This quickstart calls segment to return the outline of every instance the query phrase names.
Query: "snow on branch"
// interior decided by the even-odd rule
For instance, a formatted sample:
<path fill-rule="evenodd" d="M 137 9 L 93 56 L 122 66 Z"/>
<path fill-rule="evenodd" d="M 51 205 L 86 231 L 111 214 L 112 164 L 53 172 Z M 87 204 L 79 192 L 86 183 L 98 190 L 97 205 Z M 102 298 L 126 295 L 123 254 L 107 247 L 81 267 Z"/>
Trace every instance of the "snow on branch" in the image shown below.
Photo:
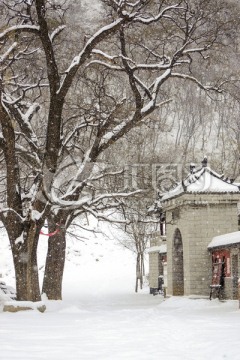
<path fill-rule="evenodd" d="M 93 49 L 92 53 L 100 56 L 100 58 L 104 58 L 106 60 L 110 60 L 108 61 L 114 62 L 118 57 L 117 55 L 113 56 L 106 53 L 98 49 Z"/>
<path fill-rule="evenodd" d="M 24 222 L 25 218 L 20 215 L 15 209 L 11 208 L 1 208 L 0 206 L 0 216 L 4 216 L 4 217 L 8 215 L 8 213 L 12 212 L 21 222 Z"/>
<path fill-rule="evenodd" d="M 92 206 L 106 199 L 119 198 L 126 198 L 132 196 L 139 195 L 137 194 L 141 194 L 145 191 L 141 190 L 143 189 L 139 189 L 128 193 L 110 193 L 102 194 L 91 200 L 92 201 L 87 204 Z"/>
<path fill-rule="evenodd" d="M 115 136 L 119 133 L 125 128 L 128 123 L 129 122 L 123 121 L 112 130 L 106 133 L 102 138 L 100 143 L 100 147 L 111 141 L 113 138 Z"/>
<path fill-rule="evenodd" d="M 0 64 L 1 64 L 6 60 L 7 60 L 9 56 L 16 48 L 18 43 L 16 42 L 14 42 L 4 54 L 0 56 Z"/>
<path fill-rule="evenodd" d="M 18 123 L 22 132 L 24 136 L 27 140 L 33 151 L 38 151 L 39 147 L 38 140 L 35 132 L 34 131 L 30 122 L 33 116 L 39 111 L 40 107 L 38 103 L 34 103 L 30 105 L 25 113 L 23 113 L 20 109 L 18 105 L 12 105 L 11 102 L 7 101 L 8 99 L 5 97 L 4 101 L 5 105 Z"/>
<path fill-rule="evenodd" d="M 139 0 L 135 2 L 135 3 L 127 1 L 126 0 L 126 5 L 127 5 L 134 8 L 135 6 L 136 8 L 136 6 L 141 4 L 141 1 Z"/>
<path fill-rule="evenodd" d="M 94 123 L 90 121 L 86 121 L 81 123 L 73 129 L 69 135 L 64 139 L 61 151 L 60 150 L 60 155 L 64 150 L 67 145 L 71 140 L 79 131 L 79 130 L 84 129 L 88 127 L 98 127 L 98 124 L 94 124 Z M 74 118 L 73 116 L 72 118 Z"/>
<path fill-rule="evenodd" d="M 116 60 L 119 59 L 125 60 L 132 64 L 131 69 L 132 73 L 133 72 L 141 70 L 165 70 L 169 68 L 170 60 L 170 58 L 165 57 L 158 63 L 147 64 L 147 63 L 138 64 L 132 59 L 128 57 L 126 57 L 121 54 L 113 56 L 105 53 L 100 50 L 93 50 L 93 54 L 100 55 L 98 56 L 106 61 L 96 59 L 92 60 L 88 63 L 87 67 L 94 64 L 98 64 L 106 67 L 113 70 L 124 71 L 124 68 L 116 64 Z"/>
<path fill-rule="evenodd" d="M 84 158 L 77 171 L 76 174 L 72 180 L 70 184 L 70 185 L 65 193 L 64 198 L 68 197 L 72 195 L 77 192 L 78 189 L 82 187 L 82 185 L 85 181 L 84 180 L 80 181 L 79 180 L 84 172 L 84 171 L 88 166 L 91 162 L 90 156 L 92 149 L 92 145 L 85 153 Z M 91 171 L 91 166 L 90 169 L 87 169 Z"/>
<path fill-rule="evenodd" d="M 81 51 L 79 55 L 74 58 L 70 66 L 65 72 L 66 74 L 70 72 L 74 67 L 78 67 L 81 63 L 81 61 L 84 57 L 85 54 L 90 55 L 89 51 L 93 46 L 95 43 L 102 39 L 103 35 L 108 35 L 114 28 L 118 28 L 123 21 L 123 19 L 117 19 L 117 20 L 103 27 L 92 36 L 86 43 L 83 50 Z M 94 52 L 100 54 L 100 50 Z M 102 52 L 101 53 L 101 54 L 107 56 L 107 55 Z M 107 58 L 111 58 L 110 56 Z"/>
<path fill-rule="evenodd" d="M 154 83 L 153 88 L 151 92 L 152 99 L 141 109 L 141 114 L 144 116 L 148 114 L 150 112 L 155 108 L 158 92 L 160 87 L 171 75 L 171 69 L 167 69 L 163 74 L 156 78 L 155 82 Z"/>
<path fill-rule="evenodd" d="M 103 27 L 94 34 L 86 43 L 82 51 L 78 55 L 74 57 L 71 64 L 65 72 L 65 74 L 61 82 L 59 89 L 57 93 L 62 97 L 65 97 L 66 94 L 79 67 L 88 59 L 91 54 L 93 47 L 106 37 L 120 28 L 121 24 L 126 23 L 126 19 L 120 18 Z"/>
<path fill-rule="evenodd" d="M 191 81 L 198 85 L 200 88 L 206 91 L 215 91 L 219 93 L 222 93 L 223 91 L 223 89 L 221 89 L 221 86 L 215 87 L 216 86 L 206 85 L 202 84 L 199 80 L 192 76 L 186 74 L 178 73 L 173 73 L 172 71 L 171 76 L 173 77 Z"/>
<path fill-rule="evenodd" d="M 94 197 L 90 194 L 83 195 L 81 198 L 76 198 L 75 193 L 77 192 L 78 188 L 82 186 L 83 182 L 78 182 L 73 188 L 72 183 L 62 197 L 58 196 L 60 195 L 54 190 L 54 187 L 51 188 L 51 193 L 45 192 L 46 199 L 55 207 L 59 207 L 61 209 L 72 210 L 77 209 L 79 210 L 85 206 L 93 208 L 94 207 L 101 203 L 102 204 L 105 200 L 125 198 L 143 193 L 144 190 L 139 189 L 139 190 L 134 191 L 126 193 L 127 192 L 106 193 L 98 195 Z M 84 181 L 84 185 L 87 186 L 87 181 L 88 180 Z M 75 183 L 76 181 L 72 182 Z"/>
<path fill-rule="evenodd" d="M 89 195 L 84 196 L 77 200 L 66 200 L 59 198 L 59 197 L 52 189 L 51 194 L 51 195 L 45 191 L 45 194 L 44 194 L 46 198 L 52 206 L 57 207 L 60 209 L 64 209 L 71 210 L 78 209 L 82 207 L 87 204 L 91 200 L 91 196 Z"/>
<path fill-rule="evenodd" d="M 181 0 L 179 3 L 165 8 L 161 11 L 155 16 L 143 17 L 140 15 L 136 15 L 133 20 L 135 22 L 139 22 L 147 25 L 158 21 L 162 18 L 167 17 L 165 18 L 169 18 L 169 16 L 165 14 L 172 11 L 173 10 L 179 10 L 184 9 L 181 5 L 180 7 Z"/>
<path fill-rule="evenodd" d="M 126 60 L 130 62 L 134 65 L 136 65 L 136 62 L 132 59 L 123 55 L 123 54 L 114 55 L 110 55 L 98 49 L 95 49 L 91 52 L 94 54 L 99 55 L 100 58 L 105 58 L 103 59 L 108 60 L 114 63 L 116 59 L 122 59 Z"/>
<path fill-rule="evenodd" d="M 130 220 L 126 219 L 122 220 L 118 219 L 112 219 L 103 212 L 96 211 L 92 209 L 93 208 L 87 206 L 83 206 L 84 211 L 90 214 L 95 218 L 99 220 L 106 221 L 111 223 L 126 224 L 126 225 L 130 223 Z"/>
<path fill-rule="evenodd" d="M 169 68 L 170 60 L 168 60 L 166 64 L 164 60 L 162 63 L 148 64 L 138 64 L 134 67 L 132 67 L 132 71 L 143 70 L 167 70 Z"/>
<path fill-rule="evenodd" d="M 152 97 L 151 92 L 150 92 L 148 87 L 135 75 L 134 74 L 134 78 L 136 82 L 144 91 L 149 98 L 151 101 L 152 99 Z"/>
<path fill-rule="evenodd" d="M 56 37 L 66 28 L 66 25 L 61 25 L 59 26 L 52 32 L 50 36 L 50 40 L 53 42 Z"/>
<path fill-rule="evenodd" d="M 41 169 L 41 165 L 42 165 L 36 151 L 30 152 L 24 147 L 18 144 L 15 147 L 16 151 L 23 160 L 23 161 L 28 162 L 28 165 L 33 168 L 34 168 L 34 171 L 40 171 Z"/>
<path fill-rule="evenodd" d="M 210 45 L 206 45 L 206 46 L 199 48 L 191 48 L 187 49 L 182 52 L 183 54 L 183 55 L 197 52 L 199 53 L 207 51 L 210 47 Z"/>
<path fill-rule="evenodd" d="M 0 33 L 0 41 L 5 40 L 8 38 L 13 36 L 13 40 L 14 39 L 14 35 L 22 32 L 26 32 L 37 33 L 38 35 L 39 30 L 39 26 L 31 25 L 14 25 L 1 32 Z"/>

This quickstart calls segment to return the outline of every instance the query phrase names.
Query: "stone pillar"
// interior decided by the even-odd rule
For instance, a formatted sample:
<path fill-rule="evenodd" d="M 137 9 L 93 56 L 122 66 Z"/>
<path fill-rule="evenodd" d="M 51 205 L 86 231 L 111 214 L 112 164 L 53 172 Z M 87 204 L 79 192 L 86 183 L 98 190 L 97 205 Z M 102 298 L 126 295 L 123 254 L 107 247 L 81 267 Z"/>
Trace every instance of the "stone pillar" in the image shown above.
<path fill-rule="evenodd" d="M 149 254 L 149 280 L 150 294 L 154 294 L 157 291 L 158 287 L 159 266 L 159 252 L 152 252 L 150 253 Z"/>

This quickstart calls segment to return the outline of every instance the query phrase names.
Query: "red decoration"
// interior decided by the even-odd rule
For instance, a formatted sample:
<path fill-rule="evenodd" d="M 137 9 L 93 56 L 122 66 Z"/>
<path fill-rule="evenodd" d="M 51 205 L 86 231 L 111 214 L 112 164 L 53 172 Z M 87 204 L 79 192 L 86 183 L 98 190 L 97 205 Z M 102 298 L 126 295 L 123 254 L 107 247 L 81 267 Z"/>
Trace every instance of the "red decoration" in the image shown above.
<path fill-rule="evenodd" d="M 56 230 L 50 233 L 45 233 L 41 230 L 40 229 L 40 234 L 43 235 L 50 237 L 56 235 L 60 230 L 59 224 L 56 224 L 57 226 Z"/>
<path fill-rule="evenodd" d="M 222 249 L 220 250 L 214 250 L 212 254 L 213 266 L 215 265 L 224 264 L 224 275 L 225 277 L 229 277 L 231 276 L 230 259 L 230 251 L 227 249 Z"/>

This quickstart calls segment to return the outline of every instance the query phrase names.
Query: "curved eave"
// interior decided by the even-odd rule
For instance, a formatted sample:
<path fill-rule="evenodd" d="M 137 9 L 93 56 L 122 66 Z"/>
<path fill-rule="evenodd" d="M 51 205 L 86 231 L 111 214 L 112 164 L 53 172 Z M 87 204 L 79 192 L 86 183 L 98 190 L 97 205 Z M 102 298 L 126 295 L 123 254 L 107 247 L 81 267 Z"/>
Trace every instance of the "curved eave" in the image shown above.
<path fill-rule="evenodd" d="M 213 203 L 217 200 L 214 197 L 219 197 L 223 196 L 224 197 L 223 201 L 225 202 L 226 201 L 226 197 L 229 197 L 229 201 L 235 200 L 233 201 L 235 202 L 240 201 L 240 191 L 224 192 L 212 192 L 214 191 L 208 192 L 205 191 L 199 192 L 186 191 L 175 195 L 171 197 L 171 196 L 165 199 L 160 200 L 160 202 L 163 207 L 167 205 L 174 205 L 172 204 L 171 204 L 174 200 L 179 199 L 184 197 L 188 199 L 182 199 L 190 202 L 195 200 L 196 198 L 200 198 L 199 201 L 203 201 L 211 203 L 212 202 Z M 219 203 L 221 199 L 217 199 L 218 204 Z M 182 205 L 181 204 L 180 200 L 178 205 Z M 214 196 L 213 197 L 211 200 L 210 196 Z"/>
<path fill-rule="evenodd" d="M 227 248 L 232 247 L 239 247 L 240 245 L 240 231 L 236 231 L 234 232 L 228 233 L 220 235 L 213 237 L 211 241 L 208 246 L 208 249 L 211 250 Z"/>
<path fill-rule="evenodd" d="M 223 244 L 214 246 L 208 246 L 208 248 L 206 248 L 210 251 L 221 250 L 231 248 L 235 248 L 240 247 L 240 241 L 237 243 L 232 242 L 234 243 Z"/>

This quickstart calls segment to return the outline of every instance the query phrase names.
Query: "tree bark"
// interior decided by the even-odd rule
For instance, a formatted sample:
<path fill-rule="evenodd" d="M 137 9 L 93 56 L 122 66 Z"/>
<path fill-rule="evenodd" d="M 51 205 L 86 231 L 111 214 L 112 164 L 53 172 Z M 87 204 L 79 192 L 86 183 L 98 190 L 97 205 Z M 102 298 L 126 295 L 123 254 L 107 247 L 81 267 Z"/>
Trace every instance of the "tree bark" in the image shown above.
<path fill-rule="evenodd" d="M 38 271 L 36 251 L 34 250 L 29 260 L 27 259 L 28 255 L 23 252 L 19 254 L 19 258 L 14 263 L 15 268 L 16 286 L 17 300 L 22 301 L 40 301 L 41 299 L 39 284 Z"/>
<path fill-rule="evenodd" d="M 42 224 L 40 220 L 38 223 L 31 219 L 31 210 L 28 214 L 29 218 L 24 220 L 21 193 L 21 188 L 20 171 L 16 149 L 15 128 L 14 123 L 0 100 L 0 119 L 3 137 L 2 144 L 6 167 L 6 193 L 7 211 L 5 215 L 1 214 L 1 218 L 6 228 L 10 241 L 12 252 L 15 271 L 16 283 L 17 300 L 26 301 L 39 301 L 41 298 L 39 285 L 37 259 L 37 249 L 39 233 Z"/>
<path fill-rule="evenodd" d="M 139 281 L 141 277 L 140 270 L 141 266 L 140 265 L 140 255 L 141 254 L 137 253 L 136 264 L 136 279 L 135 290 L 136 294 L 138 291 L 138 287 Z"/>
<path fill-rule="evenodd" d="M 62 284 L 63 276 L 65 261 L 66 239 L 66 233 L 65 229 L 61 228 L 59 232 L 53 236 L 49 236 L 48 245 L 48 250 L 46 260 L 44 276 L 42 289 L 42 293 L 45 293 L 49 300 L 62 300 Z M 48 220 L 49 229 L 49 233 L 56 231 L 56 222 L 52 220 Z"/>
<path fill-rule="evenodd" d="M 39 230 L 37 229 L 35 224 L 32 224 L 25 238 L 23 243 L 17 244 L 15 238 L 11 243 L 14 265 L 16 282 L 16 286 L 17 300 L 22 301 L 40 301 L 41 298 L 38 273 L 37 254 L 37 249 L 39 234 Z"/>

